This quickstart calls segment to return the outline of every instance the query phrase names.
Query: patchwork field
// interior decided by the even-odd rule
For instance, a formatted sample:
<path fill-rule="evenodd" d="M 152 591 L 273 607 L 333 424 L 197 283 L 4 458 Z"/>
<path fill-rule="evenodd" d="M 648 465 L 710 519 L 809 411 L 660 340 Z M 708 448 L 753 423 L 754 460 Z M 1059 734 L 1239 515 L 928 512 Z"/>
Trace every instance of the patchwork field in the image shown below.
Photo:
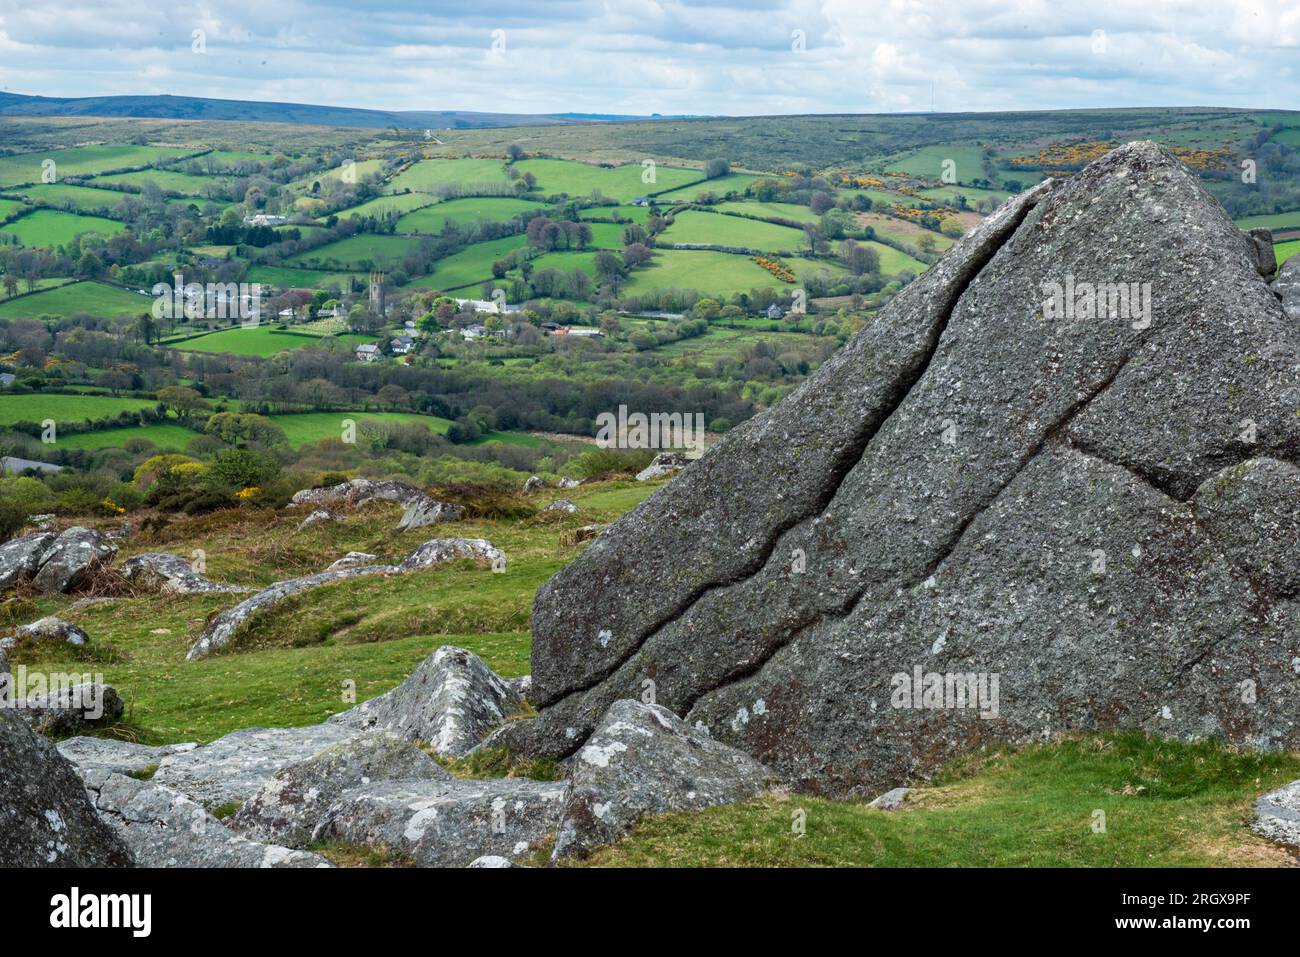
<path fill-rule="evenodd" d="M 759 219 L 780 219 L 806 223 L 817 223 L 821 218 L 806 206 L 789 203 L 727 201 L 709 208 L 719 212 L 734 213 L 744 216 Z"/>
<path fill-rule="evenodd" d="M 465 159 L 425 160 L 418 162 L 392 179 L 389 184 L 389 190 L 396 193 L 408 190 L 433 194 L 446 187 L 460 187 L 472 191 L 474 184 L 485 184 L 495 189 L 509 186 L 511 182 L 505 172 L 503 162 L 498 159 Z"/>
<path fill-rule="evenodd" d="M 281 266 L 252 265 L 248 270 L 247 281 L 263 284 L 278 289 L 319 288 L 335 285 L 342 289 L 346 289 L 350 279 L 354 277 L 365 279 L 363 274 Z"/>
<path fill-rule="evenodd" d="M 80 234 L 92 232 L 107 236 L 115 235 L 126 228 L 123 223 L 105 218 L 45 209 L 40 209 L 11 222 L 0 229 L 4 233 L 16 237 L 20 245 L 36 248 L 52 247 L 66 244 Z"/>
<path fill-rule="evenodd" d="M 665 289 L 697 289 L 709 294 L 727 296 L 757 288 L 790 288 L 747 257 L 714 251 L 696 250 L 657 250 L 650 262 L 631 272 L 626 291 L 628 295 L 642 295 Z"/>
<path fill-rule="evenodd" d="M 138 316 L 149 312 L 152 304 L 151 299 L 117 287 L 93 281 L 84 281 L 77 283 L 0 301 L 0 319 L 23 318 L 38 318 L 44 316 L 62 317 L 83 314 L 116 318 Z"/>
<path fill-rule="evenodd" d="M 290 257 L 284 263 L 331 271 L 385 269 L 390 269 L 400 264 L 409 252 L 417 248 L 419 240 L 407 237 L 384 235 L 359 234 Z"/>
<path fill-rule="evenodd" d="M 916 247 L 923 237 L 928 236 L 934 244 L 934 248 L 940 252 L 954 245 L 955 240 L 940 233 L 929 230 L 909 221 L 879 213 L 858 213 L 855 218 L 860 225 L 872 227 L 876 235 Z"/>
<path fill-rule="evenodd" d="M 123 412 L 155 407 L 156 403 L 150 400 L 120 397 L 31 393 L 27 394 L 0 394 L 0 425 L 10 425 L 17 422 L 41 422 L 49 418 L 58 423 L 77 423 L 96 420 Z"/>
<path fill-rule="evenodd" d="M 635 198 L 673 189 L 703 178 L 703 172 L 656 165 L 653 182 L 644 182 L 642 177 L 645 170 L 641 164 L 628 164 L 611 169 L 589 164 L 565 160 L 543 159 L 527 159 L 514 164 L 522 172 L 531 172 L 536 176 L 538 190 L 549 195 L 561 193 L 575 197 L 585 197 L 597 192 L 608 198 L 624 202 Z"/>
<path fill-rule="evenodd" d="M 766 222 L 719 213 L 687 210 L 676 214 L 672 223 L 660 236 L 660 243 L 701 244 L 747 248 L 770 253 L 795 253 L 807 247 L 807 239 L 801 230 Z"/>
<path fill-rule="evenodd" d="M 237 326 L 176 343 L 173 347 L 182 351 L 220 353 L 267 357 L 283 351 L 321 344 L 326 337 L 262 326 L 247 328 Z M 328 338 L 342 347 L 352 349 L 361 343 L 377 341 L 373 336 L 346 334 Z"/>
<path fill-rule="evenodd" d="M 0 187 L 43 182 L 44 160 L 53 160 L 55 174 L 59 180 L 71 177 L 80 177 L 135 167 L 141 167 L 194 154 L 197 150 L 150 146 L 120 145 L 98 145 L 33 152 L 0 157 Z"/>
<path fill-rule="evenodd" d="M 382 196 L 332 214 L 341 220 L 354 216 L 382 215 L 389 212 L 405 213 L 434 204 L 437 200 L 436 196 L 426 193 L 413 192 L 409 193 Z"/>
<path fill-rule="evenodd" d="M 98 177 L 91 181 L 96 185 L 111 184 L 117 186 L 129 187 L 137 190 L 150 182 L 165 192 L 172 192 L 187 196 L 201 196 L 210 189 L 223 187 L 231 181 L 228 177 L 214 176 L 196 176 L 176 171 L 153 169 Z"/>
<path fill-rule="evenodd" d="M 477 244 L 436 262 L 433 273 L 410 283 L 414 287 L 440 289 L 444 291 L 454 289 L 492 278 L 492 263 L 510 251 L 526 245 L 525 236 L 519 235 Z"/>
<path fill-rule="evenodd" d="M 122 200 L 130 198 L 129 194 L 111 190 L 67 184 L 39 184 L 22 187 L 17 191 L 36 204 L 61 208 L 72 208 L 80 212 L 110 213 Z"/>
<path fill-rule="evenodd" d="M 504 197 L 499 198 L 486 197 L 456 199 L 425 207 L 406 214 L 399 219 L 397 225 L 397 232 L 437 234 L 449 222 L 459 225 L 467 225 L 479 222 L 506 222 L 518 214 L 543 208 L 543 204 L 526 200 Z"/>
<path fill-rule="evenodd" d="M 751 174 L 734 173 L 654 194 L 655 200 L 660 203 L 687 202 L 695 201 L 701 195 L 709 193 L 722 197 L 732 193 L 742 193 L 755 182 L 772 177 Z"/>

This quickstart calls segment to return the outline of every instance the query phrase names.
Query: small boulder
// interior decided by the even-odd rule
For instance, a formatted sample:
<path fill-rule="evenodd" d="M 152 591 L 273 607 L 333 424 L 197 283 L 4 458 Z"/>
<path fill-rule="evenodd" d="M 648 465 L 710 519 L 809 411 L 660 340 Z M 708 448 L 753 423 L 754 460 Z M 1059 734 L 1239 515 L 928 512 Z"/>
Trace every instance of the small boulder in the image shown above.
<path fill-rule="evenodd" d="M 558 488 L 565 490 L 577 487 L 581 485 L 582 481 L 578 479 L 568 478 L 561 478 L 557 484 Z"/>
<path fill-rule="evenodd" d="M 564 783 L 513 778 L 486 780 L 470 780 L 381 782 L 348 791 L 332 805 L 313 835 L 313 841 L 335 839 L 356 845 L 385 849 L 408 858 L 421 867 L 463 867 L 482 856 L 491 855 L 515 859 L 526 854 L 553 833 L 563 801 Z"/>
<path fill-rule="evenodd" d="M 631 699 L 616 700 L 573 761 L 572 775 L 552 857 L 585 857 L 598 846 L 614 843 L 634 826 L 644 814 L 693 809 L 747 801 L 763 793 L 773 776 L 769 770 L 746 754 L 694 731 L 668 709 Z"/>
<path fill-rule="evenodd" d="M 127 867 L 135 863 L 131 852 L 118 834 L 96 814 L 80 778 L 51 742 L 32 731 L 7 708 L 0 708 L 0 839 L 0 867 Z"/>
<path fill-rule="evenodd" d="M 690 465 L 692 460 L 684 453 L 676 452 L 663 452 L 658 454 L 650 464 L 636 476 L 636 481 L 645 481 L 663 479 L 671 476 Z"/>
<path fill-rule="evenodd" d="M 215 593 L 244 593 L 250 591 L 248 588 L 212 582 L 202 574 L 188 561 L 176 554 L 163 552 L 150 552 L 133 556 L 121 564 L 121 571 L 132 584 L 153 589 L 164 595 L 185 595 Z"/>
<path fill-rule="evenodd" d="M 395 480 L 378 480 L 358 478 L 325 488 L 301 490 L 292 496 L 290 505 L 340 505 L 355 508 L 373 501 L 390 501 L 406 506 L 427 497 L 424 492 L 404 482 Z"/>
<path fill-rule="evenodd" d="M 884 811 L 894 811 L 902 807 L 911 789 L 906 787 L 899 787 L 890 790 L 869 802 L 868 807 Z"/>
<path fill-rule="evenodd" d="M 80 647 L 89 643 L 90 639 L 86 632 L 75 625 L 55 616 L 47 616 L 36 621 L 19 627 L 11 637 L 9 644 L 22 643 L 62 643 Z"/>
<path fill-rule="evenodd" d="M 295 531 L 300 532 L 317 525 L 342 520 L 342 515 L 328 509 L 320 508 L 314 510 L 304 518 Z"/>
<path fill-rule="evenodd" d="M 1277 268 L 1276 258 L 1271 230 L 1266 228 L 1251 228 L 1248 233 L 1253 249 L 1255 266 L 1258 273 L 1262 276 L 1272 276 Z"/>
<path fill-rule="evenodd" d="M 427 541 L 411 552 L 398 567 L 403 571 L 424 570 L 455 560 L 469 560 L 498 569 L 504 569 L 506 565 L 506 555 L 485 539 L 445 538 Z"/>
<path fill-rule="evenodd" d="M 111 724 L 120 719 L 125 710 L 124 701 L 114 688 L 96 681 L 89 681 L 65 687 L 56 688 L 43 694 L 31 695 L 13 705 L 17 712 L 34 730 L 49 736 L 63 736 L 77 734 L 91 728 Z"/>
<path fill-rule="evenodd" d="M 1267 839 L 1300 848 L 1300 779 L 1257 799 L 1251 829 Z"/>
<path fill-rule="evenodd" d="M 523 489 L 523 494 L 530 494 L 548 487 L 547 482 L 538 475 L 533 475 L 528 478 L 524 484 Z"/>
<path fill-rule="evenodd" d="M 464 506 L 437 501 L 427 497 L 409 504 L 397 527 L 398 532 L 444 522 L 458 521 L 464 517 L 465 511 Z"/>
<path fill-rule="evenodd" d="M 469 868 L 512 868 L 524 866 L 515 863 L 507 858 L 496 855 L 484 855 L 470 862 L 467 866 Z"/>
<path fill-rule="evenodd" d="M 329 565 L 326 570 L 333 570 L 371 566 L 376 564 L 380 561 L 376 555 L 357 551 L 350 551 L 342 557 Z"/>
<path fill-rule="evenodd" d="M 59 534 L 40 558 L 40 566 L 32 580 L 35 587 L 44 593 L 63 593 L 81 586 L 94 571 L 111 563 L 118 550 L 116 546 L 97 530 L 75 526 Z"/>
<path fill-rule="evenodd" d="M 546 506 L 542 512 L 558 512 L 568 514 L 573 514 L 579 511 L 579 507 L 569 499 L 557 499 Z"/>
<path fill-rule="evenodd" d="M 303 847 L 310 843 L 313 831 L 332 802 L 350 788 L 366 786 L 377 781 L 406 780 L 449 780 L 451 775 L 416 746 L 391 733 L 381 731 L 361 734 L 330 746 L 306 760 L 283 768 L 230 819 L 230 827 L 252 839 L 292 847 Z"/>
<path fill-rule="evenodd" d="M 593 540 L 601 534 L 608 526 L 603 524 L 591 524 L 569 531 L 564 535 L 563 544 L 571 546 L 584 543 Z"/>
<path fill-rule="evenodd" d="M 329 861 L 317 854 L 255 842 L 232 831 L 200 804 L 182 793 L 153 781 L 142 781 L 109 771 L 99 770 L 86 774 L 86 791 L 91 797 L 101 817 L 130 848 L 137 863 L 145 867 L 226 868 L 315 868 L 332 867 Z"/>
<path fill-rule="evenodd" d="M 395 689 L 327 719 L 328 724 L 359 730 L 381 730 L 390 732 L 407 741 L 426 741 L 437 754 L 447 757 L 462 757 L 479 744 L 489 732 L 523 707 L 523 696 L 470 651 L 452 646 L 443 646 L 423 661 L 411 675 Z"/>
<path fill-rule="evenodd" d="M 0 546 L 0 593 L 30 580 L 37 572 L 41 558 L 54 543 L 56 536 L 46 532 L 39 532 L 10 540 Z"/>

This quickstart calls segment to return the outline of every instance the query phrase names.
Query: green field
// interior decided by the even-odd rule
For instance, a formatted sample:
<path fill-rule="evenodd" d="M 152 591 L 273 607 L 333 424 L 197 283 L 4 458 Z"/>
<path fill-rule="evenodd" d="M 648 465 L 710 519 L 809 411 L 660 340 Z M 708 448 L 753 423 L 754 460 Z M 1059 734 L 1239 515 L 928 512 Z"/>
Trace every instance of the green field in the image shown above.
<path fill-rule="evenodd" d="M 704 193 L 712 193 L 719 197 L 734 193 L 742 193 L 755 182 L 773 177 L 749 174 L 733 173 L 728 175 L 662 192 L 657 192 L 658 187 L 650 187 L 656 191 L 653 196 L 654 200 L 661 205 L 677 202 L 691 202 Z"/>
<path fill-rule="evenodd" d="M 686 210 L 676 215 L 672 224 L 658 236 L 661 244 L 684 243 L 747 248 L 771 253 L 784 252 L 793 253 L 807 247 L 807 241 L 802 230 L 770 223 L 728 215 L 694 210 Z"/>
<path fill-rule="evenodd" d="M 110 190 L 66 184 L 39 184 L 21 188 L 20 192 L 35 204 L 63 208 L 71 207 L 81 212 L 100 212 L 109 213 L 122 201 L 131 197 L 127 193 Z"/>
<path fill-rule="evenodd" d="M 25 209 L 27 204 L 19 200 L 13 199 L 0 199 L 0 221 L 3 221 L 13 214 L 21 210 Z"/>
<path fill-rule="evenodd" d="M 1244 230 L 1255 228 L 1267 228 L 1272 230 L 1293 229 L 1300 229 L 1300 210 L 1287 212 L 1246 217 L 1235 221 L 1236 225 Z"/>
<path fill-rule="evenodd" d="M 194 154 L 196 150 L 175 148 L 126 145 L 101 145 L 39 151 L 0 157 L 0 186 L 18 185 L 43 182 L 44 160 L 53 159 L 56 182 L 71 177 L 83 177 L 112 170 L 146 166 L 150 164 Z"/>
<path fill-rule="evenodd" d="M 423 424 L 437 434 L 445 434 L 453 422 L 434 416 L 397 412 L 323 412 L 274 415 L 268 417 L 284 431 L 290 445 L 296 448 L 328 438 L 339 438 L 343 432 L 345 420 L 353 420 L 360 428 L 367 421 L 376 421 L 388 423 L 414 423 Z"/>
<path fill-rule="evenodd" d="M 728 212 L 759 219 L 781 219 L 804 223 L 817 223 L 821 218 L 806 206 L 787 203 L 772 202 L 768 203 L 736 201 L 727 201 L 709 208 L 719 212 Z"/>
<path fill-rule="evenodd" d="M 92 281 L 85 281 L 12 299 L 0 300 L 0 319 L 23 318 L 38 318 L 44 316 L 64 317 L 77 314 L 85 314 L 108 318 L 133 317 L 148 313 L 152 306 L 152 299 L 114 286 Z"/>
<path fill-rule="evenodd" d="M 235 327 L 214 332 L 177 343 L 172 347 L 182 351 L 217 353 L 251 356 L 268 357 L 282 351 L 320 344 L 326 337 L 280 330 L 263 325 L 250 328 Z M 377 341 L 375 337 L 349 334 L 333 337 L 336 342 L 349 349 L 363 343 Z"/>
<path fill-rule="evenodd" d="M 563 271 L 582 271 L 595 278 L 595 261 L 597 250 L 579 252 L 575 251 L 564 251 L 548 252 L 529 261 L 535 274 L 537 270 L 549 269 L 555 269 Z"/>
<path fill-rule="evenodd" d="M 20 245 L 35 248 L 55 247 L 67 244 L 79 234 L 92 232 L 107 236 L 114 235 L 125 230 L 124 223 L 104 218 L 71 213 L 55 210 L 39 209 L 4 226 L 0 231 L 16 237 Z"/>
<path fill-rule="evenodd" d="M 396 228 L 399 233 L 418 233 L 435 234 L 441 232 L 445 224 L 449 222 L 459 225 L 470 225 L 481 221 L 490 222 L 505 222 L 522 213 L 542 209 L 543 205 L 536 202 L 513 198 L 476 197 L 450 200 L 407 213 L 399 219 Z"/>
<path fill-rule="evenodd" d="M 172 192 L 187 196 L 200 197 L 207 189 L 226 186 L 231 180 L 227 177 L 197 176 L 171 170 L 147 170 L 97 177 L 92 181 L 95 185 L 110 184 L 138 189 L 151 182 L 164 192 Z"/>
<path fill-rule="evenodd" d="M 666 289 L 696 289 L 707 294 L 726 296 L 759 288 L 787 289 L 792 287 L 776 278 L 745 256 L 712 251 L 684 250 L 657 250 L 651 262 L 632 271 L 625 291 L 627 295 L 638 296 Z"/>
<path fill-rule="evenodd" d="M 999 205 L 1004 202 L 1012 195 L 1009 191 L 998 189 L 988 189 L 966 186 L 945 185 L 920 191 L 922 196 L 947 205 L 953 205 L 958 194 L 965 196 L 970 207 L 974 207 L 975 203 L 982 199 L 991 198 Z"/>
<path fill-rule="evenodd" d="M 413 192 L 409 193 L 382 196 L 334 213 L 340 221 L 353 216 L 363 216 L 380 215 L 392 211 L 404 213 L 431 205 L 438 200 L 430 194 Z"/>
<path fill-rule="evenodd" d="M 125 411 L 136 411 L 157 405 L 152 400 L 103 396 L 30 393 L 32 394 L 0 394 L 0 427 L 18 422 L 40 422 L 50 419 L 58 423 L 77 423 L 96 420 Z"/>
<path fill-rule="evenodd" d="M 537 191 L 550 195 L 562 193 L 572 197 L 585 197 L 597 192 L 610 199 L 626 202 L 638 197 L 682 186 L 702 178 L 703 172 L 657 165 L 654 170 L 655 182 L 643 182 L 643 167 L 640 163 L 626 165 L 611 169 L 590 164 L 566 160 L 542 159 L 528 159 L 515 164 L 521 172 L 531 172 L 537 177 Z"/>
<path fill-rule="evenodd" d="M 252 265 L 247 274 L 247 281 L 267 285 L 277 289 L 320 288 L 333 284 L 338 285 L 340 289 L 346 289 L 349 279 L 354 276 L 364 278 L 364 274 L 311 269 L 301 269 L 283 266 Z"/>
<path fill-rule="evenodd" d="M 926 264 L 891 247 L 878 242 L 872 241 L 864 244 L 875 249 L 879 253 L 882 275 L 896 275 L 907 270 L 918 276 L 928 268 Z"/>
<path fill-rule="evenodd" d="M 985 177 L 982 165 L 983 151 L 978 145 L 947 145 L 931 146 L 887 157 L 878 167 L 885 170 L 901 172 L 939 182 L 945 171 L 944 161 L 952 160 L 954 165 L 952 169 L 958 184 Z"/>
<path fill-rule="evenodd" d="M 436 262 L 432 273 L 411 283 L 413 287 L 449 290 L 492 278 L 492 263 L 512 250 L 526 245 L 525 236 L 518 235 L 473 245 L 459 252 Z"/>
<path fill-rule="evenodd" d="M 1274 249 L 1277 260 L 1279 266 L 1288 259 L 1300 253 L 1300 240 L 1290 240 L 1275 245 Z"/>
<path fill-rule="evenodd" d="M 355 177 L 355 182 L 359 182 L 370 175 L 382 172 L 384 165 L 382 160 L 374 159 L 369 159 L 340 164 L 339 166 L 326 171 L 315 173 L 291 184 L 291 188 L 299 192 L 310 193 L 312 186 L 317 182 L 322 183 L 333 180 L 343 181 L 345 176 Z"/>
<path fill-rule="evenodd" d="M 141 439 L 152 441 L 157 448 L 183 451 L 187 445 L 198 433 L 177 423 L 154 423 L 140 426 L 71 434 L 59 438 L 59 447 L 64 449 L 95 450 L 105 448 L 121 448 L 128 440 Z"/>
<path fill-rule="evenodd" d="M 579 218 L 584 220 L 597 219 L 615 219 L 619 221 L 630 221 L 644 226 L 649 218 L 650 211 L 648 206 L 618 205 L 620 206 L 601 206 L 585 208 L 579 212 Z"/>
<path fill-rule="evenodd" d="M 295 255 L 284 261 L 286 265 L 297 265 L 337 271 L 351 270 L 390 269 L 398 266 L 408 254 L 419 247 L 418 239 L 390 235 L 359 234 Z"/>
<path fill-rule="evenodd" d="M 438 159 L 421 161 L 394 177 L 389 184 L 389 189 L 396 193 L 407 189 L 417 192 L 434 193 L 445 187 L 460 187 L 471 192 L 476 184 L 490 186 L 494 191 L 511 184 L 500 159 Z"/>

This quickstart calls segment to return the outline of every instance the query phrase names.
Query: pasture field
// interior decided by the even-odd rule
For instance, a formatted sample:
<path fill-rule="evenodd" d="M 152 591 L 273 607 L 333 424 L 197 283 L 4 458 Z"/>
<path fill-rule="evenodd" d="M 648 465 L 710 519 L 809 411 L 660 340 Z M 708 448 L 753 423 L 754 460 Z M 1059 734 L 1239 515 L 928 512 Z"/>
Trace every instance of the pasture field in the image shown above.
<path fill-rule="evenodd" d="M 416 210 L 401 217 L 396 226 L 398 233 L 438 234 L 448 222 L 463 226 L 481 222 L 505 222 L 522 213 L 544 208 L 543 204 L 527 200 L 505 197 L 475 197 L 450 200 Z"/>
<path fill-rule="evenodd" d="M 14 199 L 6 199 L 0 198 L 0 222 L 19 211 L 25 209 L 26 204 L 20 200 Z"/>
<path fill-rule="evenodd" d="M 597 219 L 616 219 L 620 221 L 627 220 L 644 226 L 649 218 L 650 210 L 648 206 L 619 205 L 615 206 L 587 207 L 579 212 L 579 218 L 584 220 Z"/>
<path fill-rule="evenodd" d="M 538 270 L 547 269 L 557 269 L 563 271 L 582 271 L 595 278 L 595 259 L 598 252 L 594 251 L 561 251 L 549 252 L 530 260 L 534 273 Z"/>
<path fill-rule="evenodd" d="M 341 221 L 353 216 L 381 215 L 390 212 L 405 213 L 437 203 L 437 197 L 427 193 L 413 192 L 381 196 L 352 207 L 338 211 L 333 214 Z"/>
<path fill-rule="evenodd" d="M 353 420 L 361 431 L 368 420 L 388 423 L 415 423 L 424 425 L 437 434 L 445 434 L 452 424 L 450 420 L 428 415 L 402 412 L 319 412 L 270 415 L 270 419 L 284 431 L 290 445 L 296 448 L 328 438 L 338 438 L 343 434 L 344 420 Z"/>
<path fill-rule="evenodd" d="M 512 250 L 527 245 L 524 235 L 517 235 L 472 245 L 435 263 L 433 273 L 412 282 L 410 286 L 418 288 L 432 288 L 444 291 L 455 289 L 492 278 L 492 263 Z"/>
<path fill-rule="evenodd" d="M 166 147 L 123 145 L 97 145 L 39 151 L 0 157 L 0 187 L 43 182 L 43 164 L 46 159 L 54 160 L 57 182 L 69 177 L 84 177 L 113 170 L 141 167 L 194 154 L 197 150 Z"/>
<path fill-rule="evenodd" d="M 284 261 L 286 265 L 298 265 L 332 271 L 390 269 L 400 264 L 408 254 L 418 248 L 419 239 L 399 236 L 366 234 L 358 234 L 290 257 Z"/>
<path fill-rule="evenodd" d="M 132 197 L 128 193 L 104 189 L 58 183 L 60 184 L 40 184 L 23 187 L 19 192 L 35 204 L 59 208 L 72 208 L 79 212 L 94 213 L 111 213 L 114 208 L 124 200 Z"/>
<path fill-rule="evenodd" d="M 728 296 L 758 288 L 787 289 L 789 285 L 778 280 L 748 257 L 713 251 L 660 249 L 655 252 L 651 261 L 632 271 L 625 291 L 627 295 L 637 296 L 667 289 L 696 289 L 708 295 Z"/>
<path fill-rule="evenodd" d="M 1246 217 L 1234 221 L 1239 228 L 1246 230 L 1253 228 L 1267 228 L 1272 230 L 1295 229 L 1300 229 L 1300 209 L 1295 211 Z"/>
<path fill-rule="evenodd" d="M 921 190 L 920 194 L 925 197 L 946 204 L 953 204 L 959 195 L 965 196 L 969 205 L 973 207 L 978 200 L 990 198 L 999 205 L 1004 202 L 1012 195 L 1009 191 L 1000 189 L 988 189 L 976 187 L 955 185 L 947 185 L 938 187 Z"/>
<path fill-rule="evenodd" d="M 318 182 L 324 183 L 328 180 L 341 180 L 350 169 L 358 182 L 364 178 L 374 174 L 381 173 L 384 167 L 383 161 L 376 159 L 352 161 L 351 167 L 346 163 L 329 170 L 318 172 L 290 184 L 290 189 L 309 194 L 314 184 Z"/>
<path fill-rule="evenodd" d="M 927 264 L 882 243 L 872 241 L 864 244 L 870 246 L 878 252 L 880 257 L 881 273 L 888 276 L 895 276 L 905 271 L 919 275 L 928 268 Z"/>
<path fill-rule="evenodd" d="M 165 192 L 171 192 L 186 196 L 202 197 L 206 190 L 227 186 L 232 180 L 228 177 L 216 176 L 197 176 L 171 170 L 150 169 L 146 170 L 97 177 L 90 182 L 96 185 L 110 184 L 138 190 L 148 183 L 152 183 Z"/>
<path fill-rule="evenodd" d="M 954 244 L 954 240 L 940 233 L 929 230 L 909 221 L 879 213 L 856 213 L 857 222 L 863 226 L 870 226 L 877 235 L 913 246 L 917 245 L 923 236 L 930 236 L 935 244 L 935 249 L 939 251 L 945 250 Z"/>
<path fill-rule="evenodd" d="M 429 159 L 418 162 L 389 181 L 389 189 L 395 193 L 408 189 L 415 192 L 434 193 L 445 187 L 459 186 L 471 192 L 475 184 L 489 185 L 495 190 L 511 184 L 501 159 L 485 159 L 464 158 L 460 159 Z"/>
<path fill-rule="evenodd" d="M 77 283 L 0 301 L 0 319 L 25 318 L 38 318 L 44 316 L 64 317 L 79 314 L 86 314 L 110 318 L 133 317 L 150 312 L 152 299 L 117 287 L 93 281 L 83 281 Z"/>
<path fill-rule="evenodd" d="M 168 422 L 64 435 L 58 438 L 58 448 L 80 450 L 95 450 L 105 448 L 120 448 L 129 440 L 144 439 L 153 442 L 156 448 L 182 452 L 190 441 L 200 433 L 173 422 Z"/>
<path fill-rule="evenodd" d="M 198 158 L 198 162 L 204 164 L 213 163 L 221 167 L 237 167 L 242 164 L 248 164 L 255 163 L 260 164 L 268 162 L 274 158 L 274 154 L 249 151 L 235 150 L 215 150 Z"/>
<path fill-rule="evenodd" d="M 936 181 L 940 181 L 945 171 L 945 161 L 950 160 L 954 163 L 952 168 L 959 184 L 984 177 L 982 149 L 976 145 L 945 144 L 927 147 L 886 157 L 876 165 L 882 170 L 895 171 Z"/>
<path fill-rule="evenodd" d="M 653 194 L 653 198 L 660 204 L 680 202 L 692 202 L 704 193 L 712 193 L 719 197 L 723 197 L 733 193 L 740 194 L 758 181 L 773 177 L 761 175 L 740 173 L 732 173 L 724 176 Z"/>
<path fill-rule="evenodd" d="M 1289 240 L 1275 245 L 1274 249 L 1279 267 L 1290 258 L 1300 253 L 1300 240 Z"/>
<path fill-rule="evenodd" d="M 806 206 L 789 203 L 770 202 L 766 203 L 758 202 L 727 201 L 708 208 L 719 212 L 732 213 L 759 219 L 781 219 L 804 223 L 817 223 L 821 218 Z"/>
<path fill-rule="evenodd" d="M 279 266 L 267 266 L 258 264 L 251 266 L 247 275 L 247 281 L 270 286 L 276 289 L 321 288 L 336 284 L 341 290 L 347 288 L 349 280 L 354 277 L 365 280 L 364 274 Z"/>
<path fill-rule="evenodd" d="M 36 393 L 18 394 L 0 393 L 0 427 L 20 422 L 41 422 L 49 418 L 60 424 L 92 421 L 123 412 L 155 407 L 156 403 L 151 400 L 109 396 Z"/>
<path fill-rule="evenodd" d="M 654 183 L 642 182 L 643 167 L 638 163 L 625 165 L 610 169 L 591 164 L 567 160 L 545 159 L 527 159 L 514 164 L 522 172 L 531 172 L 537 177 L 537 190 L 546 195 L 565 194 L 571 197 L 585 197 L 597 192 L 608 198 L 624 202 L 640 197 L 686 185 L 702 178 L 702 171 L 656 165 Z"/>
<path fill-rule="evenodd" d="M 320 344 L 327 337 L 278 329 L 262 325 L 250 328 L 238 326 L 210 333 L 177 343 L 172 347 L 182 351 L 216 353 L 227 353 L 235 355 L 268 357 L 284 351 Z M 378 341 L 375 336 L 345 334 L 333 338 L 341 347 L 351 350 L 361 343 Z"/>
<path fill-rule="evenodd" d="M 4 226 L 0 230 L 17 238 L 20 245 L 33 248 L 45 248 L 65 245 L 81 233 L 95 232 L 109 237 L 126 229 L 123 223 L 105 218 L 71 213 L 57 210 L 39 209 Z"/>
<path fill-rule="evenodd" d="M 659 235 L 660 244 L 684 243 L 739 247 L 774 253 L 784 252 L 795 253 L 808 245 L 803 231 L 771 223 L 718 213 L 687 210 L 676 215 L 672 224 Z"/>

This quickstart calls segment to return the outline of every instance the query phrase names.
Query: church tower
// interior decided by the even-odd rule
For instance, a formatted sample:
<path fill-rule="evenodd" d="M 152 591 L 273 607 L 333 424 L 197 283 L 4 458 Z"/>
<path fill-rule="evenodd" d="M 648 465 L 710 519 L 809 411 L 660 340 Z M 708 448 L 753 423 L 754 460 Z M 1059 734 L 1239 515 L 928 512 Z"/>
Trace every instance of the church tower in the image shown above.
<path fill-rule="evenodd" d="M 369 278 L 369 311 L 376 316 L 382 317 L 386 315 L 384 287 L 384 273 L 372 272 Z"/>

